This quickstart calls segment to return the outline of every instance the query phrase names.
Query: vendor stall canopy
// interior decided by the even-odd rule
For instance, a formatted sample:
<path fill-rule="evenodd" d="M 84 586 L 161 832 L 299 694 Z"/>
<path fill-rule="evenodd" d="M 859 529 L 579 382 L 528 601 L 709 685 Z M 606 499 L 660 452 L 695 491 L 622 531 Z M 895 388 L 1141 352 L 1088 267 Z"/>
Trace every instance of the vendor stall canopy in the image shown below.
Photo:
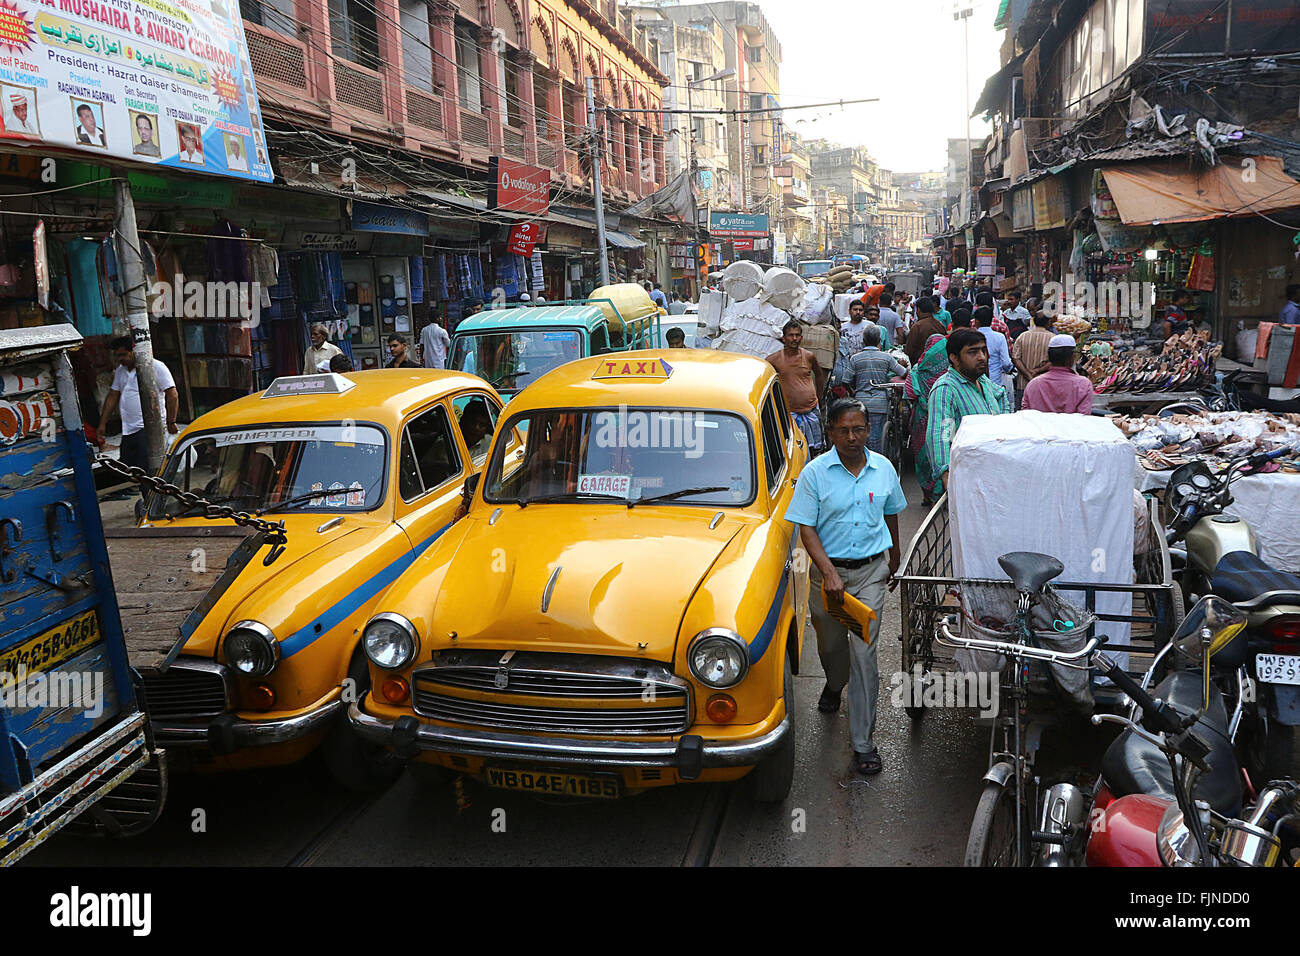
<path fill-rule="evenodd" d="M 1179 169 L 1164 163 L 1138 164 L 1106 167 L 1103 173 L 1122 220 L 1127 225 L 1150 225 L 1159 223 L 1192 222 L 1263 213 L 1300 205 L 1300 184 L 1285 173 L 1279 157 L 1248 157 L 1203 169 Z"/>

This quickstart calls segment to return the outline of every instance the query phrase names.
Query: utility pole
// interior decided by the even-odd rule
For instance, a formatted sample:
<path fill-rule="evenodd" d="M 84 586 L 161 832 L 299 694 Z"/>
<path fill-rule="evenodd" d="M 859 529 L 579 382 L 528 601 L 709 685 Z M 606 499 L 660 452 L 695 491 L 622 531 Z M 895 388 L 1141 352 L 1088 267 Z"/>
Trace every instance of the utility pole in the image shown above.
<path fill-rule="evenodd" d="M 126 170 L 116 167 L 114 174 L 117 251 L 125 294 L 127 317 L 134 346 L 136 377 L 147 444 L 147 471 L 151 474 L 158 474 L 166 447 L 163 424 L 163 410 L 159 405 L 142 261 L 140 255 L 140 242 L 132 196 Z"/>
<path fill-rule="evenodd" d="M 598 244 L 599 248 L 599 269 L 601 286 L 610 285 L 608 253 L 606 238 L 601 177 L 601 154 L 599 137 L 597 132 L 596 111 L 594 97 L 594 78 L 588 75 L 585 79 L 585 91 L 593 177 L 593 185 Z"/>
<path fill-rule="evenodd" d="M 964 76 L 965 92 L 964 109 L 966 126 L 965 153 L 968 167 L 963 199 L 971 198 L 974 171 L 971 152 L 970 115 L 971 110 L 969 76 L 969 20 L 973 13 L 973 7 L 966 8 L 954 11 L 953 18 L 962 20 L 964 43 Z M 965 218 L 969 219 L 974 211 L 968 204 Z M 968 249 L 968 261 L 971 254 Z"/>

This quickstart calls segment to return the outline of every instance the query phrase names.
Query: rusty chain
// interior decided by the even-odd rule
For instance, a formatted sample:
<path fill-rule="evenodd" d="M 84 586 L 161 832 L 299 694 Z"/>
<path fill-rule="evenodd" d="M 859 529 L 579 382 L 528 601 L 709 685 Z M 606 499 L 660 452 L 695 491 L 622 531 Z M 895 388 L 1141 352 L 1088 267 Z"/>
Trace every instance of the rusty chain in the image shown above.
<path fill-rule="evenodd" d="M 288 541 L 283 521 L 274 522 L 249 513 L 211 502 L 196 494 L 185 490 L 160 478 L 148 474 L 139 467 L 126 465 L 115 459 L 99 455 L 95 462 L 151 491 L 176 498 L 189 507 L 202 509 L 203 516 L 209 519 L 228 519 L 239 525 L 263 532 L 267 535 L 266 543 L 273 545 L 273 553 Z"/>

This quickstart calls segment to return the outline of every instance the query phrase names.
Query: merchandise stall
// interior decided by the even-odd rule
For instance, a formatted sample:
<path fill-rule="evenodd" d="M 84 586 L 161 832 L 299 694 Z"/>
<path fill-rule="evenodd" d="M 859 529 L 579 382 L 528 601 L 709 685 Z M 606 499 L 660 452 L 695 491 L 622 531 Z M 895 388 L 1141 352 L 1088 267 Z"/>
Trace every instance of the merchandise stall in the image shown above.
<path fill-rule="evenodd" d="M 1173 415 L 1166 418 L 1147 416 L 1120 418 L 1115 421 L 1133 446 L 1137 456 L 1136 486 L 1141 492 L 1164 490 L 1175 467 L 1200 458 L 1215 472 L 1239 457 L 1282 448 L 1289 452 L 1261 473 L 1243 476 L 1232 482 L 1233 503 L 1225 512 L 1246 521 L 1257 536 L 1261 558 L 1284 570 L 1300 571 L 1300 414 L 1277 415 L 1265 412 L 1209 412 L 1201 414 Z"/>

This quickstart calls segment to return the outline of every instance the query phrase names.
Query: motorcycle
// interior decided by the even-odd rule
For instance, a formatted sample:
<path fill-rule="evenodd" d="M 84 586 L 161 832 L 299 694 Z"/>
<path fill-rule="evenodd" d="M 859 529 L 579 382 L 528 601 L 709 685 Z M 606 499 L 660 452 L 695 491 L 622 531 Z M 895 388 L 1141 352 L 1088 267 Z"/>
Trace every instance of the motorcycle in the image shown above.
<path fill-rule="evenodd" d="M 1199 670 L 1173 670 L 1152 693 L 1104 658 L 1100 668 L 1133 700 L 1129 715 L 1095 714 L 1092 723 L 1115 722 L 1126 728 L 1105 753 L 1088 825 L 1082 828 L 1086 863 L 1090 866 L 1291 866 L 1300 860 L 1300 787 L 1292 778 L 1272 780 L 1251 804 L 1244 805 L 1243 781 L 1227 732 L 1227 714 L 1223 700 L 1209 679 L 1213 657 L 1225 651 L 1247 626 L 1247 617 L 1224 599 L 1210 595 L 1198 602 L 1163 652 L 1201 658 Z"/>
<path fill-rule="evenodd" d="M 1033 838 L 1037 847 L 1034 865 L 1051 866 L 1291 866 L 1300 861 L 1300 787 L 1293 779 L 1275 779 L 1251 802 L 1247 802 L 1242 775 L 1227 733 L 1228 718 L 1223 698 L 1210 680 L 1214 657 L 1224 651 L 1247 625 L 1246 616 L 1222 599 L 1211 595 L 1199 601 L 1159 656 L 1174 654 L 1199 661 L 1198 667 L 1174 670 L 1150 692 L 1146 690 L 1161 662 L 1158 658 L 1139 683 L 1101 653 L 1094 654 L 1089 663 L 1122 689 L 1132 702 L 1127 715 L 1096 714 L 1092 723 L 1114 722 L 1125 728 L 1103 755 L 1101 773 L 1090 794 L 1070 783 L 1056 783 L 1045 792 Z"/>
<path fill-rule="evenodd" d="M 1287 453 L 1286 449 L 1239 458 L 1216 476 L 1202 460 L 1180 466 L 1170 477 L 1165 503 L 1171 517 L 1167 534 L 1174 569 L 1187 603 L 1212 593 L 1231 602 L 1246 616 L 1247 626 L 1243 635 L 1216 660 L 1216 670 L 1231 716 L 1228 731 L 1252 780 L 1263 780 L 1281 776 L 1300 777 L 1300 577 L 1270 566 L 1259 557 L 1255 535 L 1244 520 L 1224 512 L 1232 503 L 1231 485 L 1247 468 L 1256 469 Z"/>

